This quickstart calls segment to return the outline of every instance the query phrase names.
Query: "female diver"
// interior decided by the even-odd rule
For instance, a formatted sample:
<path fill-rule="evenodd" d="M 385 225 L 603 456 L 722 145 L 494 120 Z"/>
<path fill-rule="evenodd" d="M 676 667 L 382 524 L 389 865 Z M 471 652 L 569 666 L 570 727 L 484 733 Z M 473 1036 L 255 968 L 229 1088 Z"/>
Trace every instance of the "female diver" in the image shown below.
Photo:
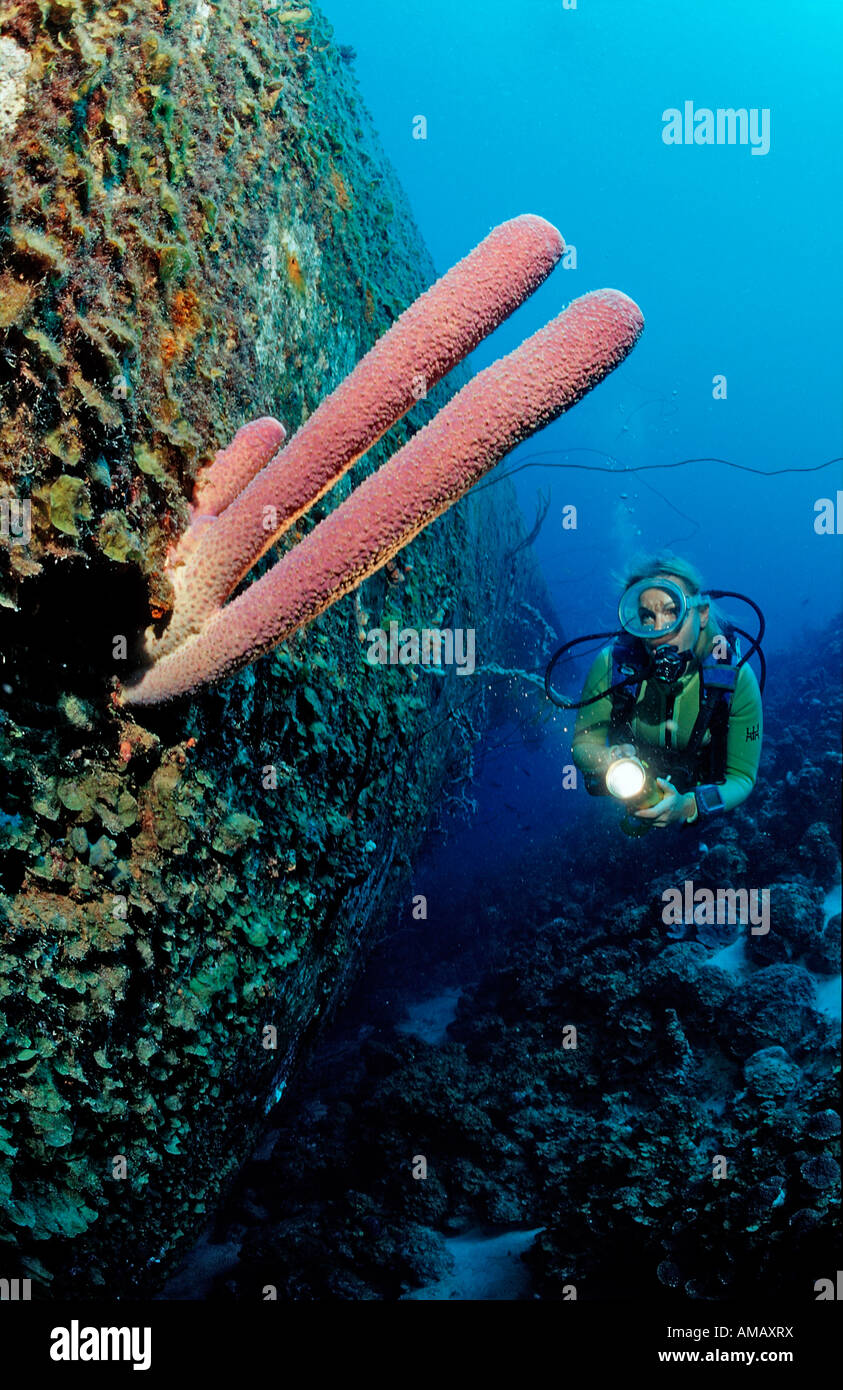
<path fill-rule="evenodd" d="M 579 710 L 572 745 L 573 758 L 592 794 L 614 794 L 627 804 L 626 833 L 639 834 L 652 827 L 691 823 L 730 810 L 744 801 L 755 785 L 762 742 L 763 657 L 759 645 L 765 626 L 759 609 L 742 595 L 730 594 L 752 604 L 760 619 L 760 631 L 742 659 L 737 635 L 749 636 L 723 619 L 712 599 L 726 596 L 726 591 L 704 592 L 699 573 L 691 564 L 666 551 L 635 564 L 627 574 L 619 611 L 622 632 L 595 636 L 615 636 L 615 641 L 601 650 L 588 673 L 580 702 L 561 701 L 551 693 L 549 679 L 554 664 L 571 643 L 558 651 L 547 670 L 546 689 L 555 703 Z M 747 661 L 754 650 L 762 661 L 762 688 Z"/>

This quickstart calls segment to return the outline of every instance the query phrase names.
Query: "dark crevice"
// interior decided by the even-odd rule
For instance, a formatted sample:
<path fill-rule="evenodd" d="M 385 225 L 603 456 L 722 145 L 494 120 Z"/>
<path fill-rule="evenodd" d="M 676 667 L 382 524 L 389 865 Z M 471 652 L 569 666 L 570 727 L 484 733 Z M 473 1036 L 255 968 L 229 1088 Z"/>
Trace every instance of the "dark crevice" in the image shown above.
<path fill-rule="evenodd" d="M 102 703 L 113 675 L 123 679 L 140 663 L 143 628 L 148 607 L 146 582 L 138 569 L 104 560 L 76 558 L 64 561 L 46 560 L 42 574 L 21 586 L 21 609 L 0 609 L 0 708 L 15 714 L 26 708 L 28 724 L 43 725 L 44 720 L 54 727 L 56 700 L 65 693 Z M 115 659 L 115 638 L 126 637 L 127 659 Z M 42 717 L 33 714 L 33 708 L 42 710 Z"/>

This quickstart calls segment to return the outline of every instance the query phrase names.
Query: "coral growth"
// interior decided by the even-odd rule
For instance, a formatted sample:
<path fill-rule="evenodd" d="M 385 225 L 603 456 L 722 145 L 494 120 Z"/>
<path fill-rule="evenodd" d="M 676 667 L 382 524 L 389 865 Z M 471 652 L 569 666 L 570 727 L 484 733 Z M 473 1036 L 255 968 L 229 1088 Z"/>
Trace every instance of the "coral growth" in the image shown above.
<path fill-rule="evenodd" d="M 778 662 L 771 660 L 770 724 L 783 738 L 762 761 L 758 792 L 777 801 L 780 815 L 761 839 L 749 807 L 735 812 L 743 860 L 734 855 L 733 826 L 709 827 L 706 859 L 722 848 L 721 863 L 762 883 L 774 880 L 771 932 L 790 942 L 788 959 L 769 963 L 701 939 L 671 940 L 661 919 L 659 885 L 667 847 L 633 848 L 567 821 L 562 839 L 543 838 L 479 875 L 457 902 L 437 901 L 437 922 L 401 923 L 373 960 L 333 1038 L 327 1037 L 272 1122 L 278 1138 L 270 1158 L 244 1166 L 237 1191 L 217 1219 L 217 1237 L 239 1245 L 239 1258 L 215 1286 L 218 1299 L 250 1299 L 266 1282 L 277 1285 L 279 1299 L 396 1299 L 440 1279 L 451 1238 L 481 1228 L 491 1235 L 513 1226 L 540 1230 L 528 1255 L 533 1298 L 590 1300 L 787 1298 L 789 1306 L 811 1302 L 818 1273 L 832 1269 L 840 1183 L 839 1022 L 820 1008 L 820 993 L 837 964 L 809 965 L 817 927 L 813 886 L 802 877 L 803 858 L 783 806 L 787 774 L 828 755 L 842 709 L 838 629 L 818 644 L 825 656 L 776 698 Z M 454 1020 L 436 1042 L 402 1019 L 402 1004 L 444 991 L 462 988 Z M 839 817 L 839 779 L 824 809 L 812 806 L 818 844 Z M 838 861 L 818 865 L 817 881 L 824 892 L 840 877 Z M 818 691 L 816 708 L 800 703 L 801 685 L 809 677 Z M 670 872 L 677 882 L 697 871 L 680 859 Z M 413 1155 L 426 1156 L 426 1175 L 413 1172 Z M 799 724 L 796 744 L 783 736 L 792 722 Z M 597 883 L 583 870 L 599 859 Z"/>

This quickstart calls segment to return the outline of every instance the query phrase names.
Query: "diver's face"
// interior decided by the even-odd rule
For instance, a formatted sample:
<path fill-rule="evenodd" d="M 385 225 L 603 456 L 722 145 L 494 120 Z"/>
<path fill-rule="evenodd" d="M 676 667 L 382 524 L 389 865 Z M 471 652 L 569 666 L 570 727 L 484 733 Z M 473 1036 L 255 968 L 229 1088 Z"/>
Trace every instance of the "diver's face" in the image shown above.
<path fill-rule="evenodd" d="M 680 651 L 687 651 L 694 648 L 701 630 L 706 626 L 708 618 L 708 606 L 690 608 L 681 626 L 677 630 L 669 631 L 679 616 L 676 599 L 668 591 L 655 586 L 642 592 L 639 601 L 639 617 L 652 629 L 653 635 L 644 639 L 650 647 L 657 647 L 668 643 Z M 666 576 L 686 594 L 687 590 L 676 576 Z M 660 631 L 666 635 L 659 636 Z"/>

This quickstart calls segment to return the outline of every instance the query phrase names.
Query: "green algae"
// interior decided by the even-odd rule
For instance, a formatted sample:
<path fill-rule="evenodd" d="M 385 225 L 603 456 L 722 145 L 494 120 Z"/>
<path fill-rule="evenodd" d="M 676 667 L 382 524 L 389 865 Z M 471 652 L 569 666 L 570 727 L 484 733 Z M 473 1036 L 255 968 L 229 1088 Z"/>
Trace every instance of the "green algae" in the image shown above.
<path fill-rule="evenodd" d="M 159 268 L 160 278 L 166 283 L 172 281 L 178 283 L 183 282 L 193 266 L 193 260 L 189 251 L 183 246 L 175 244 L 164 244 L 158 249 Z"/>
<path fill-rule="evenodd" d="M 88 380 L 79 372 L 70 372 L 70 382 L 88 408 L 96 413 L 103 425 L 115 429 L 120 426 L 122 418 L 117 407 L 104 397 L 98 387 Z M 119 368 L 119 360 L 114 353 L 110 353 L 115 368 Z"/>
<path fill-rule="evenodd" d="M 59 426 L 43 438 L 43 443 L 50 453 L 71 468 L 76 466 L 82 457 L 82 449 L 72 435 Z M 34 497 L 48 495 L 48 490 L 40 489 L 33 493 Z"/>
<path fill-rule="evenodd" d="M 68 275 L 69 263 L 61 244 L 58 240 L 31 227 L 16 226 L 11 229 L 11 239 L 18 251 L 24 253 L 42 268 L 62 276 Z"/>
<path fill-rule="evenodd" d="M 142 539 L 131 527 L 125 514 L 120 512 L 108 512 L 103 515 L 98 534 L 99 545 L 103 553 L 110 559 L 122 564 L 139 561 L 142 556 L 143 550 Z"/>
<path fill-rule="evenodd" d="M 75 537 L 79 535 L 79 520 L 89 519 L 92 514 L 84 480 L 68 475 L 63 475 L 48 489 L 50 520 L 52 525 L 62 533 Z"/>
<path fill-rule="evenodd" d="M 28 341 L 32 342 L 45 357 L 56 366 L 64 361 L 61 347 L 45 334 L 36 329 L 30 329 L 25 331 L 23 335 Z"/>
<path fill-rule="evenodd" d="M 261 826 L 261 822 L 248 815 L 241 813 L 233 813 L 224 820 L 212 838 L 212 847 L 221 853 L 227 855 L 231 855 L 239 849 L 250 839 L 256 839 Z"/>
<path fill-rule="evenodd" d="M 167 478 L 167 472 L 159 456 L 144 445 L 136 445 L 134 451 L 135 462 L 141 472 L 160 482 L 165 482 Z"/>

